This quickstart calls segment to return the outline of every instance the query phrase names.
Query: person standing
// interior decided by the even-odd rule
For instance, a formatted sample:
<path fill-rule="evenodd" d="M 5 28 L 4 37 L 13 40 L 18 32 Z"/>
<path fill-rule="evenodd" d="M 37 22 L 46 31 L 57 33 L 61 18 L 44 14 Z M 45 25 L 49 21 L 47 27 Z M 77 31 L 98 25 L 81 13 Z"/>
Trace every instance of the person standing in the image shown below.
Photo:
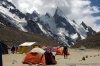
<path fill-rule="evenodd" d="M 11 49 L 12 54 L 14 54 L 16 49 L 15 49 L 14 45 Z"/>
<path fill-rule="evenodd" d="M 64 59 L 67 57 L 68 53 L 68 47 L 66 46 L 64 46 L 63 51 L 64 55 Z"/>
<path fill-rule="evenodd" d="M 17 54 L 19 47 L 19 46 L 15 46 L 15 51 Z"/>

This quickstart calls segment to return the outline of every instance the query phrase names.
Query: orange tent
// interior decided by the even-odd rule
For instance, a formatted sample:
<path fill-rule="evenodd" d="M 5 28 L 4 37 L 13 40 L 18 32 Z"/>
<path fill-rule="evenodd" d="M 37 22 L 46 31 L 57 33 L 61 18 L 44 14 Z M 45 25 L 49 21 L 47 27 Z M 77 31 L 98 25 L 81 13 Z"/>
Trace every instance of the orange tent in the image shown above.
<path fill-rule="evenodd" d="M 63 55 L 63 47 L 61 47 L 57 49 L 56 55 Z"/>
<path fill-rule="evenodd" d="M 23 62 L 24 64 L 42 64 L 42 66 L 46 66 L 46 62 L 45 61 L 44 51 L 42 49 L 39 48 L 35 48 L 31 50 L 31 52 L 27 54 Z M 38 52 L 38 49 L 41 51 L 41 53 Z M 42 50 L 42 51 L 41 50 Z M 36 52 L 35 52 L 36 51 Z M 43 51 L 43 52 L 42 51 Z"/>
<path fill-rule="evenodd" d="M 64 55 L 63 48 L 64 47 L 61 47 L 57 49 L 56 55 Z M 68 53 L 67 51 L 67 55 L 70 55 L 69 51 Z"/>

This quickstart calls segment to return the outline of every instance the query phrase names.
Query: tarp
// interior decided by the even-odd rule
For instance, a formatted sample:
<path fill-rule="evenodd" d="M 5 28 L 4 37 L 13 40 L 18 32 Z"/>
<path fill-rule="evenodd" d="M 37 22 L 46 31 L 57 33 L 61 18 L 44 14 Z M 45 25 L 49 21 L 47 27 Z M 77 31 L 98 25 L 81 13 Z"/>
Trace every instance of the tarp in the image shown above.
<path fill-rule="evenodd" d="M 20 45 L 18 46 L 31 46 L 37 42 L 25 42 Z"/>
<path fill-rule="evenodd" d="M 33 49 L 34 46 L 37 45 L 36 42 L 25 42 L 20 45 L 19 46 L 18 52 L 22 54 L 22 53 L 26 53 Z"/>
<path fill-rule="evenodd" d="M 56 52 L 58 48 L 56 47 L 49 47 L 47 48 L 49 51 Z"/>

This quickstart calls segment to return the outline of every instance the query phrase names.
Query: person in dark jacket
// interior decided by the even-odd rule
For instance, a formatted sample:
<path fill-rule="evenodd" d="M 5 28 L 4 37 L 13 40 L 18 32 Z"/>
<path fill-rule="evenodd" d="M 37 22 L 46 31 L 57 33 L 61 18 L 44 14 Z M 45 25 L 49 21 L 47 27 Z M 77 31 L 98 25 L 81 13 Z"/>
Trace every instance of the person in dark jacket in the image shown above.
<path fill-rule="evenodd" d="M 15 47 L 13 45 L 11 49 L 12 54 L 16 53 L 15 52 Z"/>
<path fill-rule="evenodd" d="M 47 51 L 45 52 L 45 56 L 46 64 L 49 65 L 53 65 L 57 63 L 55 59 L 55 57 L 52 53 L 51 51 Z"/>
<path fill-rule="evenodd" d="M 64 46 L 63 51 L 64 55 L 64 59 L 69 55 L 68 51 L 68 47 L 66 46 Z"/>

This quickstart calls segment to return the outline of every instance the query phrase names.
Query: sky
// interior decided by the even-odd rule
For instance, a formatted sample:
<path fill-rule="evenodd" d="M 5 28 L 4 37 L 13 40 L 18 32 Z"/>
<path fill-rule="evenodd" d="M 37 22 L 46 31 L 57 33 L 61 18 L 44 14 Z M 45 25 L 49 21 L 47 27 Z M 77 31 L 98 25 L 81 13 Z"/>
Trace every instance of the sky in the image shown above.
<path fill-rule="evenodd" d="M 98 32 L 99 30 L 100 32 L 100 0 L 7 0 L 13 3 L 21 12 L 25 13 L 29 12 L 27 13 L 32 13 L 34 10 L 38 12 L 40 14 L 45 14 L 47 12 L 53 16 L 57 7 L 58 7 L 63 11 L 66 16 L 67 17 L 72 20 L 74 20 L 79 24 L 83 21 L 85 23 L 89 26 L 90 26 L 95 30 Z"/>

